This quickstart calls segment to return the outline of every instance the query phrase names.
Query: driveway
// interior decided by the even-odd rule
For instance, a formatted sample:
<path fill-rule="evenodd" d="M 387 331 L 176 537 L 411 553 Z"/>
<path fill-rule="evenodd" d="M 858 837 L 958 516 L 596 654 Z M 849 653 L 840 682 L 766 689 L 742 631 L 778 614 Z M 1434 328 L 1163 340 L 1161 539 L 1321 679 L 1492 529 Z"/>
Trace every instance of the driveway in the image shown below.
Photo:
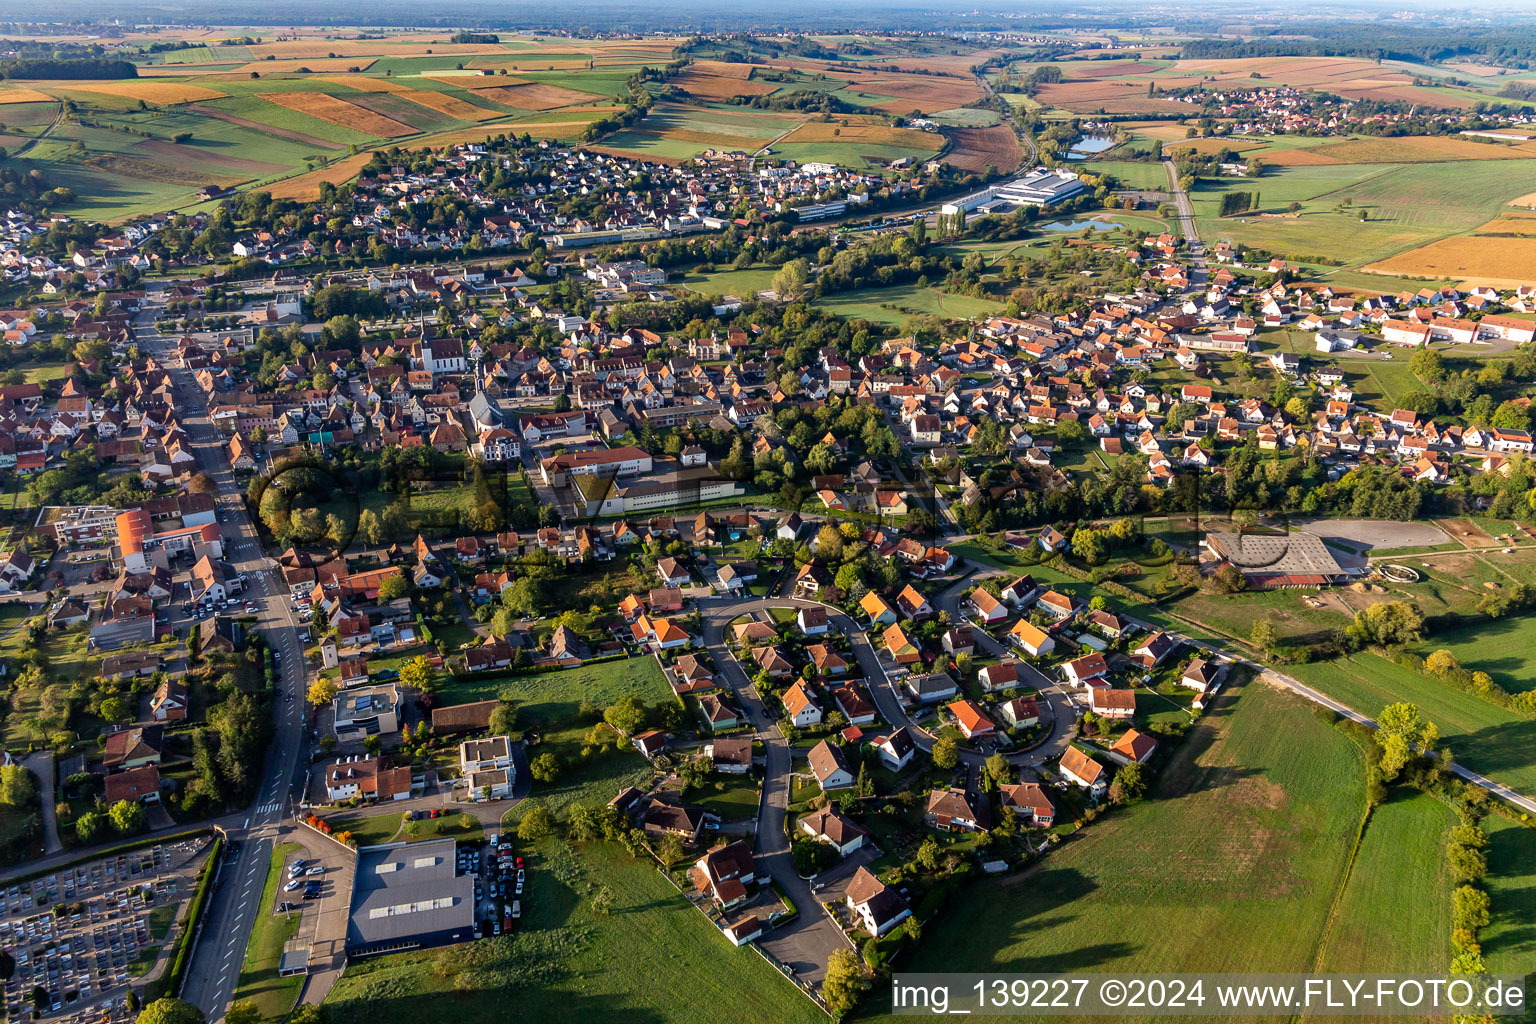
<path fill-rule="evenodd" d="M 64 850 L 58 832 L 56 809 L 58 794 L 56 786 L 54 753 L 50 751 L 34 752 L 21 763 L 38 777 L 42 816 L 45 833 L 45 854 L 55 854 Z"/>

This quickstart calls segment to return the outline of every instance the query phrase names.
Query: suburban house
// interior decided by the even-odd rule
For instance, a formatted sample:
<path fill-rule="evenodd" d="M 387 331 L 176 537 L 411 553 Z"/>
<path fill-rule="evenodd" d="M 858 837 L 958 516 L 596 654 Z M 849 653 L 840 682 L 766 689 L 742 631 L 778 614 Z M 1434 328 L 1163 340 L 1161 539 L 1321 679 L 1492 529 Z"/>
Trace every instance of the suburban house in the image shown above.
<path fill-rule="evenodd" d="M 997 707 L 1001 715 L 1011 728 L 1027 728 L 1039 723 L 1039 711 L 1036 697 L 1020 697 L 1002 703 Z"/>
<path fill-rule="evenodd" d="M 1002 807 L 1013 812 L 1028 822 L 1037 826 L 1048 827 L 1054 823 L 1054 808 L 1043 787 L 1036 783 L 1029 782 L 1012 785 L 999 786 Z"/>
<path fill-rule="evenodd" d="M 934 614 L 932 606 L 912 585 L 908 584 L 897 596 L 896 603 L 899 610 L 906 618 L 915 620 L 929 618 Z"/>
<path fill-rule="evenodd" d="M 1010 641 L 1030 655 L 1036 657 L 1041 657 L 1051 652 L 1055 646 L 1055 641 L 1048 634 L 1025 619 L 1021 619 L 1010 629 L 1008 634 Z"/>
<path fill-rule="evenodd" d="M 1077 605 L 1069 596 L 1061 594 L 1053 590 L 1048 590 L 1036 600 L 1036 606 L 1042 609 L 1054 618 L 1059 620 L 1071 617 Z"/>
<path fill-rule="evenodd" d="M 1155 668 L 1178 649 L 1179 643 L 1166 633 L 1159 631 L 1148 636 L 1132 649 L 1131 654 L 1147 668 Z"/>
<path fill-rule="evenodd" d="M 911 761 L 918 749 L 908 729 L 904 726 L 876 741 L 874 745 L 879 753 L 881 763 L 887 768 L 893 771 L 899 771 Z"/>
<path fill-rule="evenodd" d="M 996 726 L 983 712 L 982 708 L 967 697 L 947 705 L 947 710 L 954 716 L 958 728 L 965 737 L 972 740 L 989 738 L 996 734 Z"/>
<path fill-rule="evenodd" d="M 963 789 L 935 789 L 929 795 L 924 814 L 925 823 L 931 827 L 955 831 L 978 831 L 984 829 L 989 822 L 986 808 L 979 800 L 974 804 Z"/>
<path fill-rule="evenodd" d="M 105 741 L 103 763 L 110 770 L 124 770 L 161 762 L 163 746 L 163 727 L 158 725 L 133 727 L 110 734 Z"/>
<path fill-rule="evenodd" d="M 379 757 L 357 757 L 341 758 L 327 767 L 325 777 L 327 798 L 334 802 L 358 797 L 378 801 L 404 800 L 411 795 L 411 773 L 409 767 L 383 768 Z"/>
<path fill-rule="evenodd" d="M 899 893 L 880 882 L 873 873 L 862 866 L 857 869 L 845 891 L 846 906 L 865 930 L 877 937 L 883 936 L 911 915 L 911 910 L 905 899 Z"/>
<path fill-rule="evenodd" d="M 1108 667 L 1103 655 L 1095 652 L 1068 662 L 1062 666 L 1064 676 L 1069 683 L 1080 687 L 1090 685 L 1090 680 L 1101 679 L 1108 673 Z"/>
<path fill-rule="evenodd" d="M 1107 787 L 1108 782 L 1103 766 L 1074 746 L 1069 746 L 1060 758 L 1059 767 L 1062 774 L 1068 781 L 1087 790 L 1094 797 L 1101 796 Z"/>
<path fill-rule="evenodd" d="M 104 781 L 104 800 L 108 806 L 124 801 L 146 803 L 160 803 L 160 775 L 156 765 L 148 764 L 110 775 Z"/>
<path fill-rule="evenodd" d="M 804 728 L 819 724 L 822 720 L 822 711 L 815 702 L 806 683 L 802 681 L 798 681 L 786 691 L 781 700 L 792 725 L 798 728 Z"/>
<path fill-rule="evenodd" d="M 823 791 L 853 786 L 855 780 L 842 749 L 825 740 L 821 740 L 808 754 L 809 765 Z"/>
<path fill-rule="evenodd" d="M 1146 763 L 1154 753 L 1157 747 L 1157 740 L 1153 737 L 1140 732 L 1133 728 L 1123 733 L 1109 749 L 1108 753 L 1111 758 L 1123 764 L 1136 763 Z"/>
<path fill-rule="evenodd" d="M 884 631 L 882 638 L 886 656 L 891 660 L 902 665 L 914 664 L 920 660 L 921 655 L 919 650 L 899 624 L 893 624 Z"/>
<path fill-rule="evenodd" d="M 817 841 L 829 844 L 844 856 L 863 846 L 868 836 L 866 831 L 845 817 L 836 808 L 829 806 L 802 816 L 798 822 L 799 829 Z"/>
<path fill-rule="evenodd" d="M 818 607 L 813 608 L 801 608 L 797 614 L 797 624 L 800 630 L 804 635 L 811 636 L 823 635 L 831 628 L 825 609 Z"/>
<path fill-rule="evenodd" d="M 749 845 L 739 840 L 728 845 L 711 850 L 695 862 L 690 874 L 698 890 L 709 893 L 716 904 L 723 909 L 729 909 L 745 902 L 749 896 L 748 886 L 755 882 L 755 863 Z"/>
<path fill-rule="evenodd" d="M 1181 676 L 1180 685 L 1203 692 L 1213 689 L 1219 684 L 1225 672 L 1226 666 L 1196 657 L 1185 669 Z"/>
<path fill-rule="evenodd" d="M 706 755 L 710 757 L 716 771 L 726 774 L 745 774 L 750 771 L 752 764 L 752 739 L 748 736 L 715 739 L 704 747 Z"/>
<path fill-rule="evenodd" d="M 152 717 L 158 722 L 169 722 L 185 720 L 188 715 L 189 704 L 186 686 L 179 680 L 165 680 L 155 691 L 150 700 L 150 709 Z"/>
<path fill-rule="evenodd" d="M 967 602 L 975 617 L 985 625 L 993 625 L 1006 619 L 1009 613 L 1008 606 L 985 589 L 978 587 L 971 595 Z"/>
<path fill-rule="evenodd" d="M 512 792 L 515 770 L 513 762 L 510 737 L 504 735 L 462 741 L 459 748 L 460 776 L 467 783 L 469 800 L 490 800 L 508 798 Z"/>
<path fill-rule="evenodd" d="M 958 692 L 958 684 L 946 673 L 910 675 L 903 681 L 903 685 L 918 703 L 934 703 L 951 698 Z"/>
<path fill-rule="evenodd" d="M 1103 688 L 1092 688 L 1090 696 L 1090 707 L 1092 712 L 1103 718 L 1114 720 L 1128 720 L 1134 717 L 1136 706 L 1135 690 Z"/>
<path fill-rule="evenodd" d="M 399 728 L 398 714 L 402 695 L 396 684 L 388 683 L 373 686 L 359 687 L 343 691 L 332 702 L 335 735 L 338 741 L 362 740 L 371 735 L 381 736 L 396 733 Z"/>
<path fill-rule="evenodd" d="M 860 601 L 860 608 L 871 619 L 871 627 L 878 626 L 889 626 L 894 624 L 899 620 L 896 612 L 878 595 L 870 590 Z"/>

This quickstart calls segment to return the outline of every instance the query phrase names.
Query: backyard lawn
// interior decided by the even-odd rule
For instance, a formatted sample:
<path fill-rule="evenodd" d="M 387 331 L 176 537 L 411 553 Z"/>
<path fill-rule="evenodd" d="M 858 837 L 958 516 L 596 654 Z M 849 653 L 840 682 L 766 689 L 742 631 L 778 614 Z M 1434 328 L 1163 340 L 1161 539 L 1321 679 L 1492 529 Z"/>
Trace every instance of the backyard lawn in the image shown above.
<path fill-rule="evenodd" d="M 381 1020 L 439 1020 L 447 1014 L 458 1024 L 504 1024 L 513 1005 L 517 1019 L 536 1021 L 606 1022 L 620 1020 L 662 1024 L 714 1024 L 725 1017 L 738 1024 L 814 1024 L 827 1018 L 753 950 L 733 947 L 662 876 L 650 861 L 630 859 L 617 845 L 599 845 L 577 849 L 548 840 L 532 851 L 518 850 L 529 858 L 529 888 L 516 934 L 437 951 L 405 953 L 351 964 L 326 1001 L 332 1024 L 374 1024 Z M 604 887 L 613 895 L 612 912 L 603 916 L 590 910 L 589 895 Z"/>

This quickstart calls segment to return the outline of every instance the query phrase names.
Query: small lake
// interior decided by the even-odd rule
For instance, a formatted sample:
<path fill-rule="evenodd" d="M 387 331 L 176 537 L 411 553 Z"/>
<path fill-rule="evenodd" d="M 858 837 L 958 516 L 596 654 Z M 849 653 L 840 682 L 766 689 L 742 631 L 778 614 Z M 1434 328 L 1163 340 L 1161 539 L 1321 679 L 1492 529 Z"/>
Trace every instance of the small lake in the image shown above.
<path fill-rule="evenodd" d="M 1042 230 L 1054 232 L 1074 232 L 1089 229 L 1096 231 L 1112 231 L 1122 226 L 1117 223 L 1093 219 L 1074 221 L 1054 221 L 1041 223 L 1034 226 Z"/>
<path fill-rule="evenodd" d="M 1114 135 L 1085 135 L 1078 139 L 1068 150 L 1067 158 L 1071 160 L 1081 160 L 1088 159 L 1111 148 L 1117 143 Z"/>

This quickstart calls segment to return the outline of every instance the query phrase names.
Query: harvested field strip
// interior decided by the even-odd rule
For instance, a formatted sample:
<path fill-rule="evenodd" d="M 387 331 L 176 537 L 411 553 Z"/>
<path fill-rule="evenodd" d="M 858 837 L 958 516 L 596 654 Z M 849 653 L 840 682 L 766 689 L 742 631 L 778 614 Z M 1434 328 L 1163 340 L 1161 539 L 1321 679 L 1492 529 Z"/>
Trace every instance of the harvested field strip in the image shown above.
<path fill-rule="evenodd" d="M 415 90 L 390 78 L 360 75 L 316 75 L 312 80 L 342 85 L 361 92 L 385 92 L 403 94 L 414 92 Z"/>
<path fill-rule="evenodd" d="M 1363 268 L 1370 272 L 1453 280 L 1496 287 L 1512 287 L 1536 283 L 1536 237 L 1457 236 L 1436 241 Z"/>
<path fill-rule="evenodd" d="M 584 145 L 582 149 L 624 159 L 631 159 L 672 166 L 683 164 L 683 159 L 664 156 L 654 153 L 632 151 L 618 148 L 598 145 Z"/>
<path fill-rule="evenodd" d="M 869 143 L 931 150 L 936 151 L 943 147 L 943 138 L 940 134 L 878 125 L 839 125 L 835 123 L 808 122 L 795 129 L 779 141 L 786 144 L 826 142 L 837 143 Z"/>
<path fill-rule="evenodd" d="M 264 75 L 283 73 L 291 74 L 306 71 L 318 72 L 367 71 L 375 62 L 377 58 L 342 57 L 330 59 L 325 58 L 302 60 L 287 60 L 257 61 L 240 66 L 236 70 L 239 74 L 246 75 L 254 73 Z"/>
<path fill-rule="evenodd" d="M 196 145 L 184 145 L 164 140 L 145 140 L 134 146 L 135 150 L 150 154 L 154 157 L 170 161 L 179 166 L 202 164 L 259 175 L 279 173 L 290 170 L 290 165 L 247 159 L 211 151 Z"/>
<path fill-rule="evenodd" d="M 84 92 L 125 98 L 160 104 L 176 104 L 225 98 L 229 94 L 204 87 L 173 82 L 124 81 L 72 82 L 55 86 L 65 92 Z"/>
<path fill-rule="evenodd" d="M 402 57 L 463 56 L 507 53 L 497 44 L 451 44 L 437 43 L 425 45 L 421 43 L 330 40 L 314 41 L 291 41 L 252 45 L 249 49 L 253 57 L 260 58 L 271 56 L 278 59 L 369 57 L 377 58 L 387 56 Z"/>
<path fill-rule="evenodd" d="M 1405 137 L 1355 139 L 1327 144 L 1316 148 L 1314 152 L 1345 163 L 1406 163 L 1529 158 L 1536 155 L 1536 144 L 1505 145 L 1487 144 L 1448 137 L 1409 136 Z"/>
<path fill-rule="evenodd" d="M 521 59 L 515 58 L 491 60 L 482 59 L 469 62 L 466 66 L 472 69 L 486 70 L 529 71 L 562 71 L 587 70 L 593 63 L 586 59 L 543 59 L 535 57 Z"/>
<path fill-rule="evenodd" d="M 410 103 L 405 97 L 390 93 L 366 93 L 345 101 L 406 126 L 414 132 L 420 132 L 432 129 L 440 119 L 427 108 Z"/>
<path fill-rule="evenodd" d="M 309 146 L 330 150 L 339 150 L 347 148 L 338 143 L 295 131 L 280 128 L 251 119 L 238 116 L 213 108 L 195 105 L 190 105 L 187 109 L 206 116 Z"/>
<path fill-rule="evenodd" d="M 988 166 L 994 166 L 1005 172 L 1016 168 L 1023 156 L 1013 129 L 1006 125 L 997 125 L 992 127 L 946 129 L 945 134 L 951 141 L 952 147 L 943 157 L 944 162 L 960 169 L 978 172 L 985 171 Z"/>
<path fill-rule="evenodd" d="M 85 165 L 112 174 L 152 181 L 191 186 L 210 184 L 229 186 L 249 180 L 251 175 L 238 176 L 216 175 L 191 169 L 171 166 L 153 161 L 117 154 L 104 154 L 90 157 L 81 162 Z"/>
<path fill-rule="evenodd" d="M 372 157 L 372 152 L 364 152 L 344 157 L 325 167 L 296 176 L 274 184 L 269 190 L 273 198 L 286 198 L 304 201 L 312 201 L 319 198 L 320 184 L 324 182 L 339 184 L 351 180 Z"/>
<path fill-rule="evenodd" d="M 0 105 L 4 105 L 35 102 L 53 102 L 54 98 L 48 94 L 25 88 L 17 88 L 0 90 Z"/>
<path fill-rule="evenodd" d="M 754 137 L 731 133 L 721 133 L 682 128 L 669 128 L 657 133 L 658 137 L 685 142 L 691 142 L 718 149 L 758 149 L 772 141 L 771 137 Z"/>
<path fill-rule="evenodd" d="M 736 96 L 758 96 L 770 94 L 780 87 L 776 84 L 708 75 L 686 73 L 673 79 L 672 83 L 690 95 L 707 100 L 724 100 Z"/>
<path fill-rule="evenodd" d="M 746 79 L 751 77 L 754 66 L 749 64 L 741 64 L 710 60 L 696 60 L 689 65 L 687 70 L 691 73 L 695 73 L 728 78 Z"/>
<path fill-rule="evenodd" d="M 382 137 L 393 138 L 417 133 L 417 129 L 358 105 L 323 93 L 263 93 L 261 98 L 278 105 L 350 129 Z"/>
<path fill-rule="evenodd" d="M 1293 149 L 1268 152 L 1262 155 L 1265 166 L 1294 167 L 1336 165 L 1343 164 L 1345 161 L 1319 153 L 1317 149 Z"/>
<path fill-rule="evenodd" d="M 1100 109 L 1112 113 L 1187 113 L 1190 106 L 1170 99 L 1147 97 L 1145 87 L 1136 84 L 1104 81 L 1088 81 L 1046 84 L 1039 87 L 1037 98 L 1042 104 L 1085 112 L 1094 112 Z"/>
<path fill-rule="evenodd" d="M 1157 70 L 1159 66 L 1138 61 L 1095 61 L 1090 63 L 1072 65 L 1064 69 L 1064 76 L 1070 79 L 1088 79 L 1125 76 L 1148 73 Z"/>
<path fill-rule="evenodd" d="M 1246 152 L 1252 150 L 1265 148 L 1266 143 L 1252 140 L 1239 140 L 1223 137 L 1215 137 L 1181 141 L 1164 145 L 1165 151 L 1170 152 L 1182 150 L 1204 155 L 1214 154 L 1223 149 L 1229 149 L 1235 152 Z"/>
<path fill-rule="evenodd" d="M 980 86 L 972 80 L 955 79 L 912 75 L 913 76 L 861 78 L 852 83 L 854 88 L 921 104 L 930 109 L 941 109 L 963 105 L 980 97 L 982 93 Z"/>
<path fill-rule="evenodd" d="M 452 95 L 426 90 L 405 90 L 394 94 L 411 103 L 430 109 L 458 120 L 469 121 L 484 121 L 506 116 L 504 112 L 483 108 Z"/>
<path fill-rule="evenodd" d="M 549 85 L 531 83 L 523 85 L 476 90 L 476 94 L 513 108 L 532 110 L 546 110 L 592 102 L 606 99 L 598 95 Z"/>

